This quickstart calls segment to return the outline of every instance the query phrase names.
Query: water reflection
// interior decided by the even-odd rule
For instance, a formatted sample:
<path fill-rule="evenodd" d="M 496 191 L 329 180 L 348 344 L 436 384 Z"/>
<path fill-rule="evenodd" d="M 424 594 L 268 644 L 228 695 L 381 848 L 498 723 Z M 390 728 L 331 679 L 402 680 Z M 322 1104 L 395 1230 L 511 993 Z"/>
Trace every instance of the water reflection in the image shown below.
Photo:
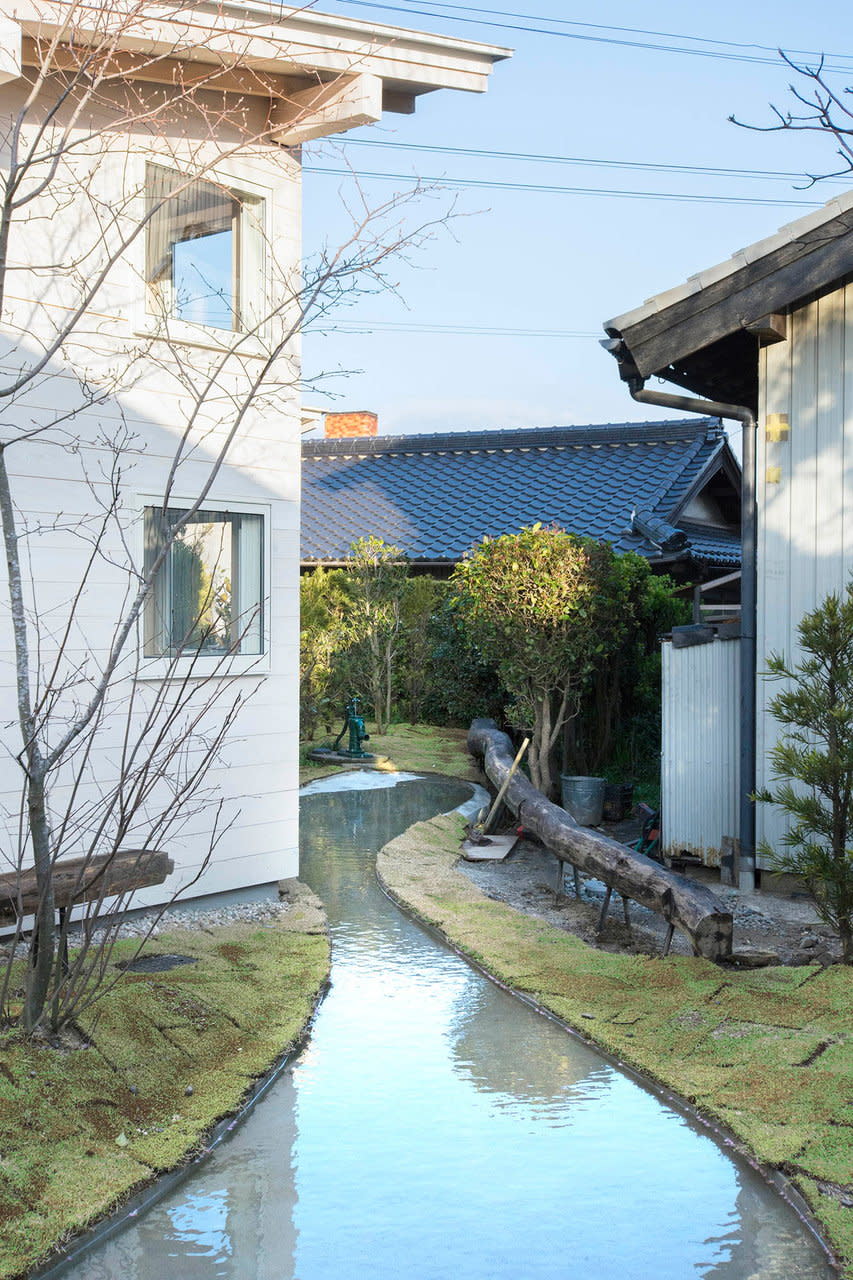
<path fill-rule="evenodd" d="M 691 1275 L 717 1280 L 822 1280 L 832 1274 L 795 1217 L 750 1171 L 735 1164 L 713 1142 L 563 1031 L 483 978 L 390 905 L 373 878 L 373 855 L 380 845 L 413 822 L 456 805 L 469 794 L 437 779 L 380 790 L 307 797 L 303 813 L 303 876 L 325 900 L 333 933 L 333 982 L 306 1052 L 217 1155 L 164 1202 L 67 1274 L 84 1280 L 397 1280 L 680 1280 Z"/>

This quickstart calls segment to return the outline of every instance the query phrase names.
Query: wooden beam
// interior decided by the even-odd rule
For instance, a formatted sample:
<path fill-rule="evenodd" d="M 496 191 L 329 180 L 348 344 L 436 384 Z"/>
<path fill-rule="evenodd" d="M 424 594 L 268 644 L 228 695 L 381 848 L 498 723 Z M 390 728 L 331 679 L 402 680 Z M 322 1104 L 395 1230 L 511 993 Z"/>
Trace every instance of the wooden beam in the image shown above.
<path fill-rule="evenodd" d="M 780 312 L 805 297 L 825 290 L 853 271 L 853 217 L 846 213 L 749 264 L 631 325 L 621 334 L 642 376 L 648 377 L 730 335 L 743 330 L 745 316 L 760 316 Z"/>
<path fill-rule="evenodd" d="M 747 331 L 757 336 L 762 346 L 786 340 L 787 336 L 787 317 L 785 313 L 776 312 L 764 315 L 751 321 L 744 321 L 743 328 Z"/>
<path fill-rule="evenodd" d="M 113 855 L 63 860 L 54 865 L 52 876 L 56 908 L 61 908 L 87 901 L 98 901 L 144 887 L 160 884 L 174 871 L 174 863 L 164 852 L 146 849 L 120 850 Z M 0 921 L 13 921 L 20 915 L 33 914 L 38 908 L 39 896 L 34 868 L 0 875 Z"/>
<path fill-rule="evenodd" d="M 271 109 L 271 140 L 286 146 L 295 146 L 319 137 L 341 132 L 380 120 L 382 113 L 382 79 L 366 72 L 350 77 L 338 77 L 330 83 L 318 83 L 309 88 L 291 94 L 285 99 L 274 100 Z"/>
<path fill-rule="evenodd" d="M 417 95 L 414 93 L 391 89 L 386 86 L 383 91 L 382 106 L 384 112 L 409 115 L 414 113 L 416 109 Z"/>
<path fill-rule="evenodd" d="M 310 79 L 284 76 L 228 62 L 204 62 L 125 51 L 113 51 L 108 58 L 95 56 L 90 68 L 94 74 L 118 81 L 129 80 L 168 86 L 180 90 L 195 88 L 208 88 L 219 92 L 276 99 L 286 99 L 312 83 Z M 87 47 L 64 44 L 51 51 L 51 70 L 73 74 L 88 64 L 91 52 Z M 23 37 L 21 59 L 24 66 L 40 68 L 47 54 L 47 41 L 43 50 L 32 37 Z"/>
<path fill-rule="evenodd" d="M 0 84 L 4 84 L 19 78 L 21 74 L 22 62 L 22 32 L 18 23 L 6 18 L 0 18 Z"/>
<path fill-rule="evenodd" d="M 732 916 L 711 890 L 661 866 L 650 858 L 577 823 L 566 811 L 551 802 L 521 773 L 515 773 L 507 789 L 504 801 L 525 829 L 536 835 L 554 856 L 607 885 L 606 905 L 613 890 L 662 915 L 672 929 L 679 927 L 690 939 L 694 952 L 716 962 L 730 957 L 732 945 Z M 480 719 L 473 721 L 466 741 L 471 754 L 483 759 L 484 770 L 495 786 L 504 782 L 514 759 L 510 741 L 492 720 Z"/>

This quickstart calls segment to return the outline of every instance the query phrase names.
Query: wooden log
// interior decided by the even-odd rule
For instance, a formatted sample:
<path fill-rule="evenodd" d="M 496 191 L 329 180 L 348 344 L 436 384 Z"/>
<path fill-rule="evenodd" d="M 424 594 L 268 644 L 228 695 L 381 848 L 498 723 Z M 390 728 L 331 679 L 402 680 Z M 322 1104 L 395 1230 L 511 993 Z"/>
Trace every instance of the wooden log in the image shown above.
<path fill-rule="evenodd" d="M 685 933 L 697 954 L 718 962 L 732 955 L 732 916 L 711 890 L 661 866 L 657 862 L 597 832 L 579 826 L 571 816 L 540 793 L 520 771 L 510 781 L 504 800 L 523 826 L 538 837 L 558 859 L 603 882 L 609 888 L 660 914 L 669 924 Z M 491 720 L 479 719 L 472 723 L 468 736 L 468 749 L 474 756 L 482 758 L 486 774 L 496 786 L 501 786 L 513 762 L 512 742 Z"/>
<path fill-rule="evenodd" d="M 107 898 L 141 888 L 163 883 L 174 870 L 174 863 L 164 852 L 146 849 L 128 849 L 111 855 L 63 860 L 54 865 L 52 876 L 56 908 L 66 908 L 77 903 Z M 14 921 L 18 916 L 32 914 L 37 909 L 39 898 L 34 868 L 28 868 L 18 872 L 0 874 L 0 922 Z"/>

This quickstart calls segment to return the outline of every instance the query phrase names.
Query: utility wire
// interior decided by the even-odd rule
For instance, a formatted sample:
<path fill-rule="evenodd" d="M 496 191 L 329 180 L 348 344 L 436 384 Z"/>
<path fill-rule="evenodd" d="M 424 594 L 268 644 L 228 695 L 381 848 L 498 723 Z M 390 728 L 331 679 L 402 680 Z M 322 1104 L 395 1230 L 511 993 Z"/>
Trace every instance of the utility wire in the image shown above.
<path fill-rule="evenodd" d="M 454 156 L 602 168 L 629 171 L 635 171 L 779 181 L 803 180 L 804 176 L 802 172 L 747 169 L 637 161 L 609 160 L 548 154 L 516 152 L 370 139 L 351 138 L 335 143 L 344 149 L 355 147 L 368 147 Z M 840 185 L 850 186 L 850 179 L 845 177 L 832 180 Z"/>
<path fill-rule="evenodd" d="M 375 331 L 411 334 L 446 336 L 471 336 L 582 339 L 597 339 L 601 336 L 600 332 L 528 328 L 510 328 L 461 324 L 457 325 L 390 321 L 350 320 L 336 322 L 328 327 L 327 332 L 341 331 L 350 334 L 370 334 Z M 321 324 L 318 328 L 325 329 Z"/>
<path fill-rule="evenodd" d="M 754 42 L 732 41 L 672 32 L 595 23 L 538 15 L 448 3 L 443 0 L 427 0 L 435 8 L 519 19 L 547 22 L 551 25 L 625 34 L 650 36 L 665 39 L 675 39 L 742 50 L 756 50 L 778 55 L 778 45 L 764 45 Z M 795 49 L 789 49 L 788 54 L 808 58 L 819 58 L 823 56 L 850 58 L 850 55 Z"/>
<path fill-rule="evenodd" d="M 774 57 L 733 52 L 722 49 L 696 48 L 620 38 L 615 35 L 594 35 L 530 25 L 525 22 L 506 22 L 476 15 L 502 13 L 498 11 L 457 6 L 461 16 L 448 12 L 376 2 L 372 0 L 340 0 L 340 2 L 352 6 L 428 17 L 448 21 L 480 25 L 498 29 L 545 35 L 588 43 L 609 45 L 650 51 L 665 52 L 751 64 L 780 66 L 779 54 Z M 849 73 L 851 66 L 826 66 L 824 70 L 831 73 Z M 531 22 L 541 21 L 555 23 L 562 20 L 531 16 Z M 803 51 L 800 56 L 817 60 L 822 55 Z M 615 32 L 635 30 L 630 28 L 605 28 Z M 679 35 L 678 39 L 698 40 L 702 38 Z M 848 60 L 852 55 L 834 55 Z"/>
<path fill-rule="evenodd" d="M 723 205 L 747 205 L 755 207 L 796 207 L 806 209 L 822 208 L 822 202 L 762 197 L 733 196 L 609 189 L 588 187 L 577 187 L 511 182 L 483 179 L 440 177 L 419 175 L 417 181 L 445 188 L 467 188 L 533 192 L 533 193 L 610 197 Z M 400 174 L 311 165 L 305 165 L 302 169 L 306 172 L 339 177 L 354 177 L 387 181 L 413 182 L 413 175 Z"/>

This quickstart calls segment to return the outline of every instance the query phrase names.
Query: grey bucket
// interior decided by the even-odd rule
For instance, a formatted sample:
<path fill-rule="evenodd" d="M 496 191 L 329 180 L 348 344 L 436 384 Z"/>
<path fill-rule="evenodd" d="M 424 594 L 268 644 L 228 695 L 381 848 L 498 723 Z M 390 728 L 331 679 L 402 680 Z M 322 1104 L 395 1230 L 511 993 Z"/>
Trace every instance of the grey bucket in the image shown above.
<path fill-rule="evenodd" d="M 561 775 L 562 806 L 581 826 L 596 826 L 601 823 L 603 814 L 604 795 L 606 779 L 595 777 Z"/>

